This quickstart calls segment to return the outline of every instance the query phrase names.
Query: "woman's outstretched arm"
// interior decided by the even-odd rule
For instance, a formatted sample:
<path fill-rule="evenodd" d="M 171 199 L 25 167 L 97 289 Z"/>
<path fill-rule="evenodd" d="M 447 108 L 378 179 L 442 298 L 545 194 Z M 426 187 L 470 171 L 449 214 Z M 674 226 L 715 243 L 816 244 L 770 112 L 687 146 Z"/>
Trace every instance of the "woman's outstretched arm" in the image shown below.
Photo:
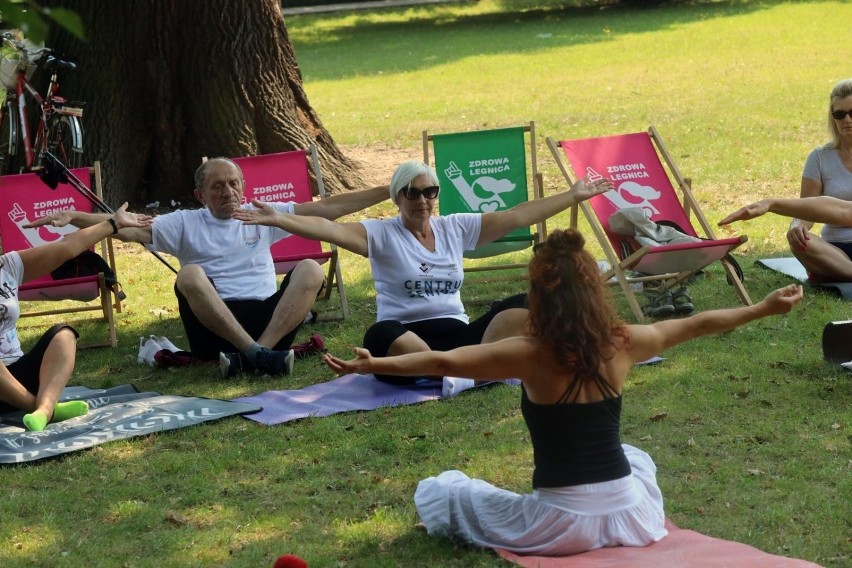
<path fill-rule="evenodd" d="M 702 312 L 687 318 L 661 321 L 648 325 L 628 325 L 630 336 L 629 351 L 634 361 L 641 361 L 660 354 L 667 349 L 679 344 L 704 335 L 711 335 L 729 331 L 754 320 L 773 315 L 787 314 L 803 297 L 803 288 L 798 285 L 792 284 L 769 293 L 762 301 L 750 306 L 713 310 Z"/>
<path fill-rule="evenodd" d="M 462 347 L 448 351 L 427 351 L 387 357 L 372 357 L 367 349 L 355 348 L 355 359 L 345 360 L 326 354 L 322 360 L 338 374 L 355 373 L 367 374 L 373 373 L 408 376 L 449 376 L 469 378 L 479 380 L 496 380 L 514 378 L 522 378 L 535 366 L 536 350 L 533 340 L 528 337 L 513 337 L 496 342 Z"/>
<path fill-rule="evenodd" d="M 271 226 L 280 228 L 290 233 L 314 240 L 319 240 L 335 244 L 352 252 L 366 257 L 368 253 L 368 245 L 366 229 L 359 223 L 340 223 L 320 217 L 303 215 L 297 215 L 280 212 L 264 202 L 253 200 L 252 204 L 256 209 L 238 209 L 232 214 L 232 218 L 239 220 L 246 224 Z"/>

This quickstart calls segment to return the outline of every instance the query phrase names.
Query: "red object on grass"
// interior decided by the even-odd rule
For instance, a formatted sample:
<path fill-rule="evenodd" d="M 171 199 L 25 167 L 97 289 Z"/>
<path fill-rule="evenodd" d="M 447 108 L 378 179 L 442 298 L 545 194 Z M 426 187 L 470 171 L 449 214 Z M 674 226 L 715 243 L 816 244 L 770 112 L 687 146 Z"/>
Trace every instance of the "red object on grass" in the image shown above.
<path fill-rule="evenodd" d="M 275 561 L 273 568 L 308 568 L 308 565 L 306 561 L 300 557 L 292 554 L 284 554 Z"/>

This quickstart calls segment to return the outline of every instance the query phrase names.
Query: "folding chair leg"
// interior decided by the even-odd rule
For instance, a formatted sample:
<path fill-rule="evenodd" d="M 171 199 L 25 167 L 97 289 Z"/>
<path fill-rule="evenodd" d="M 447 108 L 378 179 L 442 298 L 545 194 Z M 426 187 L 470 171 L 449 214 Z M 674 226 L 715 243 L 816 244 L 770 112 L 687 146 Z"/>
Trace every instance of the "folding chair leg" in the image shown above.
<path fill-rule="evenodd" d="M 754 305 L 750 297 L 732 264 L 726 259 L 722 259 L 721 261 L 726 271 L 729 280 L 735 288 L 736 291 L 743 304 L 747 306 Z"/>
<path fill-rule="evenodd" d="M 631 309 L 636 317 L 637 323 L 643 323 L 647 320 L 637 300 L 635 292 L 632 289 L 623 272 L 617 270 L 615 275 L 618 283 L 619 283 Z"/>
<path fill-rule="evenodd" d="M 342 319 L 347 320 L 350 315 L 349 307 L 344 288 L 340 266 L 336 261 L 335 266 L 336 283 L 338 294 L 340 300 L 342 313 Z"/>
<path fill-rule="evenodd" d="M 341 317 L 323 317 L 321 321 L 329 321 L 342 319 L 344 320 L 349 318 L 350 313 L 343 283 L 341 268 L 336 253 L 329 261 L 329 269 L 326 278 L 326 288 L 322 295 L 324 301 L 328 302 L 331 296 L 332 290 L 336 288 L 341 305 Z"/>
<path fill-rule="evenodd" d="M 102 272 L 99 276 L 99 283 L 103 315 L 103 319 L 107 322 L 109 339 L 108 344 L 111 347 L 117 347 L 117 338 L 114 315 L 114 309 L 112 301 L 112 291 L 106 284 Z"/>

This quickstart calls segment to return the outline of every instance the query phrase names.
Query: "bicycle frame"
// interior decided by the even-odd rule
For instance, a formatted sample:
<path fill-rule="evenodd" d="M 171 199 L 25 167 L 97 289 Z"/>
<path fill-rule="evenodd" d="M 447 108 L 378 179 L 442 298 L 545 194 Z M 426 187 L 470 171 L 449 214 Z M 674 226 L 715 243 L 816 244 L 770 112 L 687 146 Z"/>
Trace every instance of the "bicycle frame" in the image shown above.
<path fill-rule="evenodd" d="M 72 107 L 56 106 L 64 103 L 65 99 L 56 95 L 59 86 L 56 73 L 52 72 L 46 98 L 41 96 L 32 86 L 27 79 L 23 70 L 18 70 L 15 92 L 20 129 L 20 135 L 24 150 L 25 168 L 31 169 L 38 154 L 46 149 L 46 135 L 45 131 L 48 121 L 53 114 L 60 114 L 78 118 L 82 117 L 82 109 Z M 34 99 L 40 108 L 40 116 L 34 138 L 32 140 L 25 93 Z M 78 120 L 71 121 L 73 129 L 72 133 L 73 147 L 82 148 L 82 131 Z M 14 150 L 9 152 L 14 154 Z"/>
<path fill-rule="evenodd" d="M 81 108 L 66 106 L 66 99 L 58 95 L 59 84 L 58 75 L 60 67 L 70 65 L 66 62 L 56 61 L 56 68 L 50 70 L 51 75 L 45 97 L 41 96 L 27 79 L 26 65 L 20 66 L 15 70 L 15 87 L 7 91 L 6 100 L 0 110 L 0 121 L 7 112 L 15 114 L 9 117 L 9 140 L 0 142 L 8 142 L 7 154 L 11 157 L 18 156 L 19 146 L 23 149 L 23 169 L 30 170 L 37 164 L 43 152 L 49 149 L 51 120 L 54 115 L 67 116 L 68 135 L 65 139 L 70 139 L 72 152 L 82 153 L 83 135 L 80 119 L 83 112 Z M 36 52 L 29 52 L 18 42 L 9 39 L 4 35 L 3 39 L 23 53 L 25 63 L 31 57 L 50 53 L 49 49 L 42 49 Z M 39 113 L 35 133 L 30 127 L 30 119 L 27 102 L 28 97 L 38 105 Z"/>

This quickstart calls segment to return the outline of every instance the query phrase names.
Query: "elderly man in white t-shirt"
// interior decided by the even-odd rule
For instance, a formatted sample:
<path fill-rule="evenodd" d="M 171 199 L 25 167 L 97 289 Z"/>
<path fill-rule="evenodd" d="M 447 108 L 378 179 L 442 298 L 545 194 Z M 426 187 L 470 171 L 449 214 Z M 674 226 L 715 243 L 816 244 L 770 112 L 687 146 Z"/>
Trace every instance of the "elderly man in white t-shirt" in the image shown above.
<path fill-rule="evenodd" d="M 218 355 L 221 375 L 226 378 L 244 371 L 254 371 L 271 374 L 290 374 L 294 355 L 289 347 L 323 285 L 323 270 L 314 260 L 301 260 L 285 277 L 278 288 L 269 246 L 291 234 L 278 228 L 245 225 L 231 218 L 232 212 L 240 208 L 245 182 L 239 166 L 227 158 L 214 158 L 201 165 L 195 175 L 195 196 L 205 207 L 195 210 L 180 210 L 156 217 L 151 227 L 123 229 L 115 236 L 121 240 L 143 243 L 151 249 L 176 256 L 181 266 L 174 284 L 180 312 L 192 353 L 204 359 L 215 360 Z M 303 203 L 272 203 L 277 211 L 322 217 L 332 220 L 375 204 L 388 197 L 387 185 L 367 190 L 336 195 L 323 200 Z M 66 211 L 40 219 L 36 224 L 88 226 L 103 219 L 105 215 Z"/>

